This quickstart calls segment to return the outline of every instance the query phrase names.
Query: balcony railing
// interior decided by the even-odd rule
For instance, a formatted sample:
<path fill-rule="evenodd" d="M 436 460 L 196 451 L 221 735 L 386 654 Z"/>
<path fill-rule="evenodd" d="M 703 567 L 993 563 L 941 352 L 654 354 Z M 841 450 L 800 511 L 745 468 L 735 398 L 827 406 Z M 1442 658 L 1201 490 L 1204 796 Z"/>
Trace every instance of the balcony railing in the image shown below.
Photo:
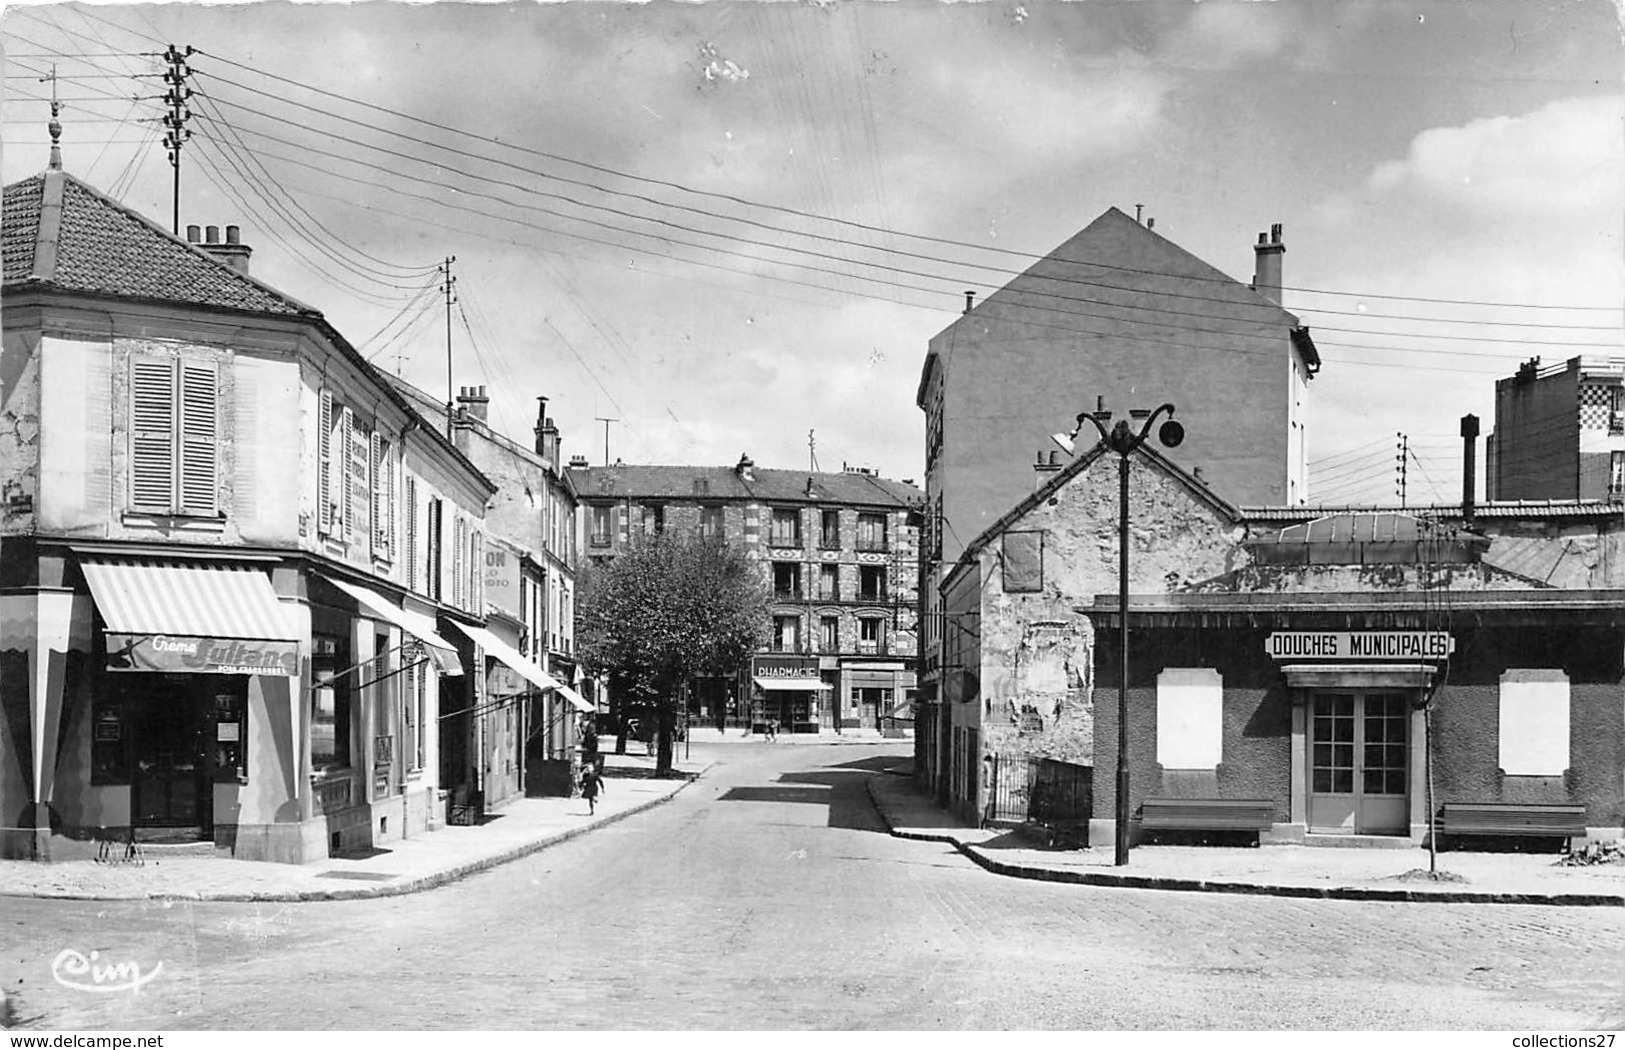
<path fill-rule="evenodd" d="M 769 651 L 775 653 L 797 653 L 801 652 L 799 640 L 795 639 L 774 639 L 770 645 Z"/>
<path fill-rule="evenodd" d="M 593 547 L 609 547 L 611 542 L 610 534 L 606 532 L 602 533 L 595 532 L 590 535 L 590 545 Z"/>
<path fill-rule="evenodd" d="M 889 655 L 889 647 L 886 640 L 861 640 L 856 643 L 856 650 L 859 654 L 880 656 Z"/>
<path fill-rule="evenodd" d="M 799 531 L 776 528 L 772 528 L 769 533 L 768 543 L 770 547 L 791 548 L 802 548 L 802 542 Z"/>
<path fill-rule="evenodd" d="M 860 552 L 885 552 L 890 548 L 886 537 L 860 537 L 856 540 L 855 549 Z"/>
<path fill-rule="evenodd" d="M 822 601 L 840 601 L 839 587 L 820 587 L 817 591 L 816 596 L 817 600 Z"/>
<path fill-rule="evenodd" d="M 883 590 L 878 590 L 874 591 L 860 591 L 856 599 L 861 603 L 880 604 L 885 603 L 890 600 L 889 594 Z"/>
<path fill-rule="evenodd" d="M 775 586 L 773 592 L 773 599 L 780 601 L 786 601 L 801 600 L 803 596 L 802 588 L 798 586 L 791 586 L 785 587 Z"/>

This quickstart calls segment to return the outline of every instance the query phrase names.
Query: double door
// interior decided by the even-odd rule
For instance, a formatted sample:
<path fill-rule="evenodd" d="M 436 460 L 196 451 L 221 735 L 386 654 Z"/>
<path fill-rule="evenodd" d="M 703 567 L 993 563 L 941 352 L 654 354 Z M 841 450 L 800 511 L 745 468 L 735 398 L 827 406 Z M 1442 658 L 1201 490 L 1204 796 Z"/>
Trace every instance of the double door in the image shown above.
<path fill-rule="evenodd" d="M 130 674 L 127 679 L 126 694 L 132 730 L 132 823 L 138 827 L 197 828 L 200 833 L 212 830 L 208 745 L 209 717 L 205 676 L 154 674 Z"/>
<path fill-rule="evenodd" d="M 1317 691 L 1311 700 L 1309 832 L 1321 834 L 1409 834 L 1409 796 L 1410 698 L 1401 691 Z"/>

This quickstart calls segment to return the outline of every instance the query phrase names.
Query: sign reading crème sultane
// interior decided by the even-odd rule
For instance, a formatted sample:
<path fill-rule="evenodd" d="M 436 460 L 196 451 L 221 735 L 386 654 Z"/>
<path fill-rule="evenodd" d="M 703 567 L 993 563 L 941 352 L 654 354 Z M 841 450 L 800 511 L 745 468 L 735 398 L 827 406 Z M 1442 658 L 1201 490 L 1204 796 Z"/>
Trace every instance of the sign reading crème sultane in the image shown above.
<path fill-rule="evenodd" d="M 299 646 L 295 641 L 241 640 L 186 636 L 123 634 L 110 632 L 106 636 L 108 669 L 115 671 L 145 671 L 253 675 L 296 676 L 299 671 Z"/>
<path fill-rule="evenodd" d="M 1445 659 L 1454 649 L 1453 637 L 1447 632 L 1399 631 L 1374 631 L 1370 632 L 1274 632 L 1266 637 L 1266 650 L 1273 659 L 1332 659 L 1345 660 L 1376 659 Z"/>

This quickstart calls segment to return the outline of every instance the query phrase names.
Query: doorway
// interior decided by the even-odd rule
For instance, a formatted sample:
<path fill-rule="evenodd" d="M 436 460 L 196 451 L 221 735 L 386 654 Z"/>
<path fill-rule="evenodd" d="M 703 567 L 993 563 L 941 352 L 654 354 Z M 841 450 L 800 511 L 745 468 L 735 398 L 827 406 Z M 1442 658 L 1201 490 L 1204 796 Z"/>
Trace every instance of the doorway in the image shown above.
<path fill-rule="evenodd" d="M 132 823 L 139 828 L 196 828 L 202 836 L 212 835 L 212 814 L 207 731 L 211 724 L 206 704 L 206 675 L 132 674 L 124 677 L 125 702 L 131 715 L 133 768 L 132 785 Z"/>
<path fill-rule="evenodd" d="M 1408 835 L 1409 831 L 1408 781 L 1410 698 L 1405 692 L 1348 690 L 1314 692 L 1311 713 L 1308 831 L 1317 834 Z"/>

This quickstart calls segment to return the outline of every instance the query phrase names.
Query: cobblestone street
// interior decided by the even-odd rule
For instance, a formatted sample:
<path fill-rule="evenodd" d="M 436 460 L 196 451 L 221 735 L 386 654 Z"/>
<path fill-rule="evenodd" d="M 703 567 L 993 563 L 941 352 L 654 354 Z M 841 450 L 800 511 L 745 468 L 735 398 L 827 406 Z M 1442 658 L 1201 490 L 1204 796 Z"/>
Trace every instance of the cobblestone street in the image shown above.
<path fill-rule="evenodd" d="M 863 786 L 886 765 L 906 762 L 906 742 L 865 746 L 737 745 L 707 749 L 718 765 L 671 802 L 509 865 L 430 892 L 382 900 L 300 904 L 93 902 L 5 899 L 0 904 L 0 971 L 12 1025 L 138 1029 L 511 1028 L 1077 1028 L 1586 1029 L 1625 1024 L 1624 914 L 1618 909 L 1343 902 L 1054 885 L 989 875 L 947 846 L 889 838 Z M 53 979 L 53 963 L 68 949 L 108 966 L 129 962 L 153 978 L 133 994 L 80 991 Z"/>

